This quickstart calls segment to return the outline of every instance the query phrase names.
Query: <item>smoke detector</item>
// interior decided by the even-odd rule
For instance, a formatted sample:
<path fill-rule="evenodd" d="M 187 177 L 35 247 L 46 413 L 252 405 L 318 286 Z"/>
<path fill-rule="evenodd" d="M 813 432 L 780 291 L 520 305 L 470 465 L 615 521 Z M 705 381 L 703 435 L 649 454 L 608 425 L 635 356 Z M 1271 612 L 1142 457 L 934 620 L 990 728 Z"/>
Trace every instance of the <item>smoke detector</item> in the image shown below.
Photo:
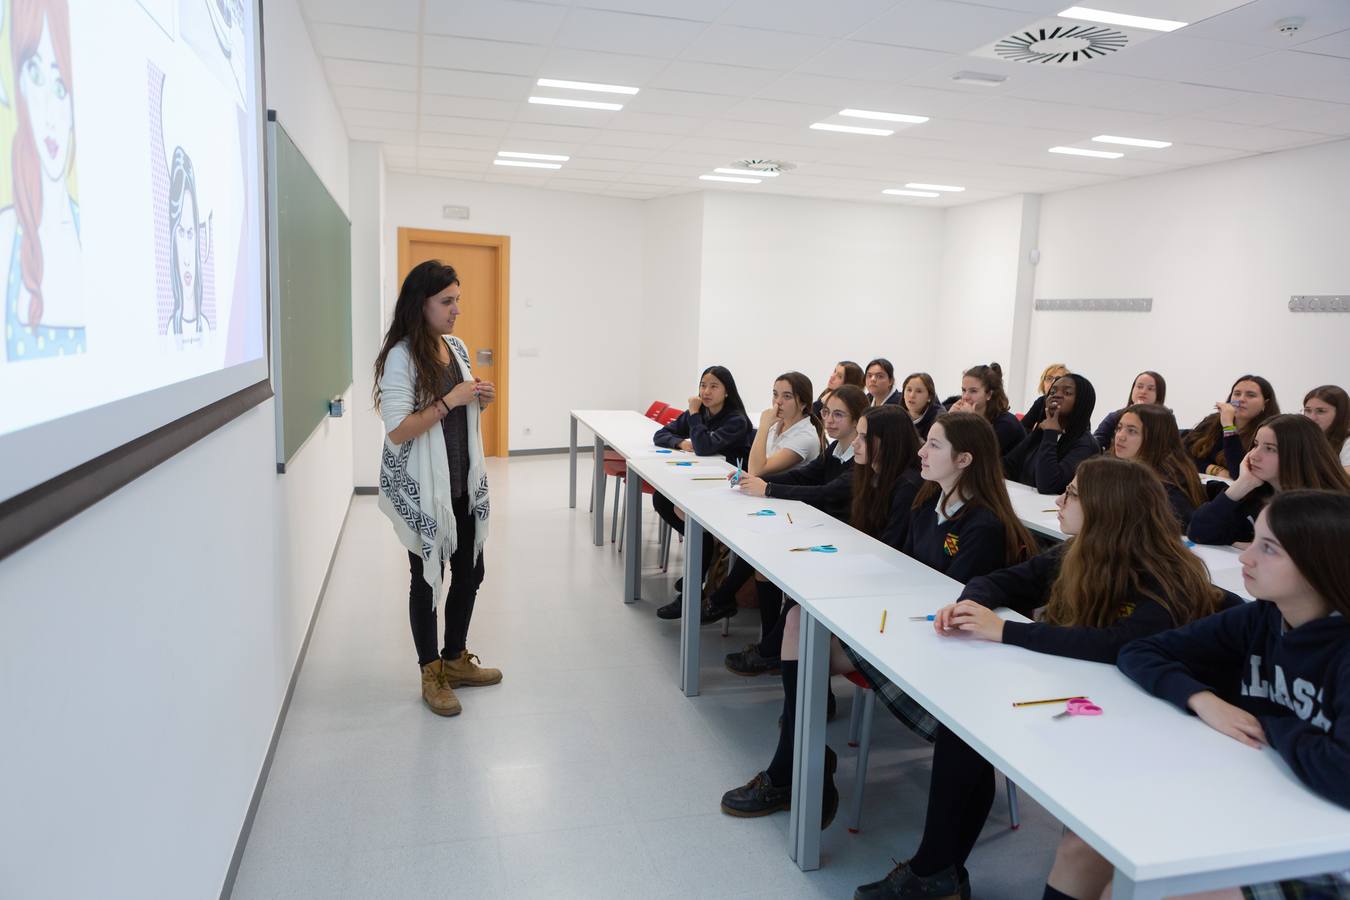
<path fill-rule="evenodd" d="M 1295 16 L 1285 18 L 1280 20 L 1275 23 L 1275 28 L 1279 33 L 1288 37 L 1292 37 L 1297 34 L 1305 23 L 1305 18 Z"/>
<path fill-rule="evenodd" d="M 745 159 L 736 161 L 731 164 L 733 168 L 753 172 L 772 177 L 782 174 L 795 168 L 795 164 L 779 160 L 763 159 Z"/>

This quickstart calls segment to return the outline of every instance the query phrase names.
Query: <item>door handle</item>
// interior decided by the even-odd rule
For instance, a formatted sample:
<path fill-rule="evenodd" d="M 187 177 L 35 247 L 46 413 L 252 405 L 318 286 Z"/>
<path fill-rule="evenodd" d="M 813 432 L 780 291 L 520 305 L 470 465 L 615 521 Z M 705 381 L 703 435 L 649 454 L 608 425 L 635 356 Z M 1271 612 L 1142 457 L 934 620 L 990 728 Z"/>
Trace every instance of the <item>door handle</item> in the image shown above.
<path fill-rule="evenodd" d="M 489 367 L 493 365 L 493 349 L 481 349 L 476 352 L 476 365 Z"/>

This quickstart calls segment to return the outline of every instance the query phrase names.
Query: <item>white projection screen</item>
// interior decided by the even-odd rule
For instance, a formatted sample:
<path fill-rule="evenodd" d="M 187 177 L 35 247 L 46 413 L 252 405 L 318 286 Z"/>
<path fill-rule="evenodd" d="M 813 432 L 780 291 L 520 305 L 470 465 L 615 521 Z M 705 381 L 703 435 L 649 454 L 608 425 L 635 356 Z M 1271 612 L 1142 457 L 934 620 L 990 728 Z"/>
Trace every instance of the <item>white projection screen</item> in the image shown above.
<path fill-rule="evenodd" d="M 268 396 L 262 63 L 258 0 L 0 0 L 0 269 L 4 275 L 4 338 L 0 354 L 0 528 L 0 556 L 33 537 L 39 518 L 47 529 Z M 14 516 L 28 520 L 16 545 Z M 117 472 L 99 475 L 100 460 Z"/>

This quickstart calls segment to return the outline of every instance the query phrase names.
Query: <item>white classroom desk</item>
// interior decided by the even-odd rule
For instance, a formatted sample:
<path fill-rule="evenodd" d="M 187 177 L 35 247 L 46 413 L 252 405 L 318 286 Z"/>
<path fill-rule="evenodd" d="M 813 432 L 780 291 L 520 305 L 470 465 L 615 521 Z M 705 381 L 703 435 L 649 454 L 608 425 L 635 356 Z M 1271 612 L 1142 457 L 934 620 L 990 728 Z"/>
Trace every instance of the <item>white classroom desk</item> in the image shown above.
<path fill-rule="evenodd" d="M 603 546 L 605 477 L 603 466 L 605 445 L 615 448 L 625 456 L 639 448 L 652 448 L 652 437 L 661 427 L 658 423 L 632 410 L 570 410 L 569 481 L 569 508 L 576 508 L 577 456 L 577 427 L 579 422 L 594 433 L 593 540 L 596 546 Z"/>
<path fill-rule="evenodd" d="M 829 636 L 836 634 L 1116 866 L 1114 896 L 1120 900 L 1151 900 L 1175 894 L 1337 871 L 1350 867 L 1350 813 L 1306 789 L 1273 749 L 1251 750 L 1138 688 L 1115 667 L 1031 652 L 1014 646 L 937 636 L 929 622 L 909 622 L 907 616 L 932 613 L 938 605 L 920 592 L 900 590 L 884 596 L 818 599 L 802 603 L 796 772 L 789 847 L 801 868 L 817 867 Z M 1101 717 L 1050 719 L 1062 706 L 1012 708 L 1015 700 L 1087 694 L 1106 711 Z M 882 608 L 889 614 L 885 634 L 878 633 Z"/>

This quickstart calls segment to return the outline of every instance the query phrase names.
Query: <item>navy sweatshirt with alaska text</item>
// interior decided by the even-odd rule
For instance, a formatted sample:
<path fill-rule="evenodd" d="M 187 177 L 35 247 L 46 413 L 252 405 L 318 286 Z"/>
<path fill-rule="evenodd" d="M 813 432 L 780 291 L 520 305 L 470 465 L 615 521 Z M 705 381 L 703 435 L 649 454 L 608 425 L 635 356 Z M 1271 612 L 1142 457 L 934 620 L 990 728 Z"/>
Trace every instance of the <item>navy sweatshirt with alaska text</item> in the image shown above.
<path fill-rule="evenodd" d="M 1336 613 L 1287 630 L 1277 605 L 1258 599 L 1176 629 L 1131 643 L 1119 654 L 1118 667 L 1145 690 L 1187 711 L 1187 700 L 1196 693 L 1210 691 L 1257 717 L 1269 742 L 1306 786 L 1322 797 L 1350 809 L 1350 620 Z"/>

